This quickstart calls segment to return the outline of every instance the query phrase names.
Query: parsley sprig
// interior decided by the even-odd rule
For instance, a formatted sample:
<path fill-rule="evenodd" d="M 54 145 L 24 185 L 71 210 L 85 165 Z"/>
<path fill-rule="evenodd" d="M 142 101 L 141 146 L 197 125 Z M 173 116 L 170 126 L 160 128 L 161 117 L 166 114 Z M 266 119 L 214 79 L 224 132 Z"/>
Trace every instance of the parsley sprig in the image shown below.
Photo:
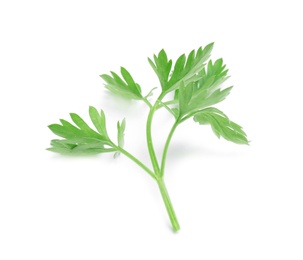
<path fill-rule="evenodd" d="M 64 139 L 55 139 L 51 141 L 51 146 L 48 150 L 64 154 L 85 154 L 114 153 L 114 159 L 120 154 L 125 155 L 139 166 L 155 180 L 159 188 L 174 231 L 178 231 L 180 227 L 167 190 L 164 180 L 166 158 L 173 134 L 179 125 L 190 118 L 201 125 L 210 125 L 213 131 L 218 138 L 222 137 L 227 140 L 239 144 L 248 144 L 247 137 L 241 126 L 233 122 L 220 110 L 212 106 L 224 100 L 229 94 L 232 87 L 223 88 L 221 84 L 228 79 L 228 71 L 221 58 L 215 61 L 209 60 L 213 46 L 213 42 L 204 47 L 200 47 L 197 51 L 192 50 L 187 57 L 184 53 L 179 57 L 173 66 L 172 60 L 168 59 L 166 52 L 162 50 L 152 58 L 147 60 L 158 77 L 161 87 L 161 93 L 153 104 L 149 100 L 153 89 L 144 97 L 140 86 L 123 66 L 120 71 L 121 76 L 114 72 L 107 74 L 100 75 L 109 91 L 125 98 L 142 101 L 148 105 L 149 109 L 146 124 L 146 140 L 152 166 L 152 170 L 134 156 L 124 149 L 124 135 L 126 124 L 125 119 L 117 122 L 117 141 L 111 140 L 107 132 L 105 113 L 93 107 L 89 107 L 89 115 L 95 129 L 91 128 L 79 115 L 71 113 L 70 117 L 74 124 L 62 119 L 59 124 L 49 125 L 49 129 L 55 134 Z M 160 162 L 157 157 L 154 148 L 151 128 L 154 115 L 162 107 L 171 113 L 175 120 L 167 137 Z M 169 92 L 173 92 L 173 98 L 164 100 Z"/>

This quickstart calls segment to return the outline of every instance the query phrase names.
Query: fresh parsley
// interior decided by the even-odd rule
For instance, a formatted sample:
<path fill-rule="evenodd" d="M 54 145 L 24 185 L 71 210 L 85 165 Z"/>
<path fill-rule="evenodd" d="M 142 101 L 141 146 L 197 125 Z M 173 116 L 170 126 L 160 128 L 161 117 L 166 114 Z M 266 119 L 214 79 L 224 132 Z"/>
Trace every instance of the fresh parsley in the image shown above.
<path fill-rule="evenodd" d="M 93 107 L 89 107 L 89 115 L 95 129 L 91 128 L 79 115 L 71 113 L 70 117 L 74 124 L 62 119 L 60 120 L 61 124 L 55 124 L 49 125 L 49 129 L 55 134 L 64 139 L 55 139 L 51 141 L 51 146 L 48 150 L 64 154 L 85 154 L 114 153 L 114 159 L 120 154 L 125 155 L 139 166 L 157 182 L 174 231 L 178 231 L 180 227 L 164 182 L 165 165 L 168 149 L 173 135 L 177 127 L 186 120 L 191 118 L 200 124 L 209 124 L 218 138 L 222 137 L 227 140 L 239 144 L 248 144 L 247 137 L 241 126 L 233 122 L 220 110 L 212 106 L 224 100 L 229 94 L 233 87 L 222 88 L 222 83 L 228 79 L 228 71 L 221 58 L 215 61 L 209 60 L 213 46 L 213 42 L 203 48 L 201 46 L 197 51 L 192 50 L 187 57 L 183 54 L 177 60 L 173 66 L 172 60 L 168 59 L 166 52 L 162 50 L 151 59 L 147 60 L 158 77 L 162 91 L 154 103 L 149 102 L 149 98 L 152 94 L 153 89 L 144 97 L 140 86 L 123 66 L 120 71 L 121 76 L 114 72 L 107 74 L 100 75 L 105 83 L 105 87 L 111 92 L 122 97 L 145 102 L 149 108 L 146 125 L 146 135 L 147 145 L 153 169 L 149 168 L 133 155 L 124 149 L 125 119 L 117 123 L 117 142 L 111 140 L 107 132 L 105 113 Z M 161 162 L 157 158 L 154 148 L 151 129 L 153 117 L 158 110 L 164 108 L 171 113 L 175 120 L 169 133 L 164 147 Z M 172 99 L 164 100 L 169 92 L 173 92 Z"/>

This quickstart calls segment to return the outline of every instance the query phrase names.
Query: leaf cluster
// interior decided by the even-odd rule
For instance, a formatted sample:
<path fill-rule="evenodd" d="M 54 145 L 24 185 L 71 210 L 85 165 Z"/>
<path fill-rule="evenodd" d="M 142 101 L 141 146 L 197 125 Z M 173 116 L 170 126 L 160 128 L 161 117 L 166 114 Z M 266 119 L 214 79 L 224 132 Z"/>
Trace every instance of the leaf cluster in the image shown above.
<path fill-rule="evenodd" d="M 53 124 L 49 125 L 49 129 L 55 134 L 60 137 L 65 139 L 55 139 L 51 141 L 51 148 L 48 148 L 48 150 L 64 154 L 94 154 L 110 152 L 119 152 L 117 147 L 110 139 L 107 132 L 106 127 L 106 119 L 105 115 L 103 111 L 98 112 L 97 109 L 91 106 L 89 109 L 90 118 L 96 130 L 92 129 L 80 116 L 74 113 L 70 113 L 73 124 L 63 119 L 60 119 L 61 124 Z M 118 122 L 117 124 L 118 134 L 118 147 L 123 147 L 124 141 L 125 120 L 123 120 L 122 123 Z"/>
<path fill-rule="evenodd" d="M 212 106 L 224 100 L 229 94 L 233 86 L 222 88 L 222 84 L 229 78 L 228 72 L 222 58 L 218 59 L 214 61 L 208 60 L 213 47 L 213 42 L 203 48 L 201 47 L 196 51 L 192 49 L 187 58 L 184 53 L 178 58 L 172 71 L 173 64 L 172 60 L 168 59 L 166 52 L 162 49 L 159 54 L 153 56 L 153 62 L 149 57 L 148 61 L 157 75 L 162 88 L 163 97 L 170 91 L 174 91 L 174 98 L 165 102 L 161 102 L 162 107 L 165 107 L 176 119 L 179 124 L 190 118 L 194 118 L 197 122 L 195 115 L 199 114 L 199 118 L 207 113 Z M 236 143 L 249 144 L 246 135 L 242 135 L 241 143 L 238 139 L 238 134 L 244 132 L 236 128 L 228 135 L 219 135 L 228 140 Z M 226 117 L 229 120 L 221 120 L 216 124 L 212 123 L 212 129 L 217 136 L 222 129 L 229 128 L 230 120 Z"/>
<path fill-rule="evenodd" d="M 224 100 L 230 93 L 232 86 L 222 89 L 222 83 L 228 79 L 228 72 L 222 58 L 215 61 L 208 60 L 213 48 L 213 42 L 204 47 L 201 47 L 196 50 L 192 50 L 186 58 L 185 54 L 180 55 L 175 64 L 168 58 L 164 48 L 158 54 L 153 56 L 153 60 L 148 58 L 149 63 L 158 77 L 162 90 L 162 92 L 155 105 L 155 110 L 163 107 L 173 114 L 179 124 L 192 117 L 197 122 L 201 124 L 210 124 L 213 131 L 217 136 L 236 143 L 248 144 L 248 141 L 241 127 L 236 124 L 231 122 L 222 112 L 212 106 Z M 91 106 L 89 110 L 90 117 L 97 131 L 94 130 L 87 125 L 81 117 L 76 114 L 72 113 L 70 115 L 74 125 L 63 119 L 60 120 L 61 124 L 54 124 L 49 126 L 50 130 L 59 136 L 65 138 L 62 140 L 56 139 L 51 141 L 51 151 L 69 154 L 88 153 L 102 153 L 115 151 L 115 157 L 120 154 L 113 146 L 123 147 L 124 141 L 125 119 L 117 124 L 118 136 L 116 146 L 109 138 L 106 129 L 106 121 L 104 111 L 99 112 Z M 99 75 L 105 81 L 105 86 L 111 93 L 130 99 L 146 101 L 151 106 L 147 99 L 152 93 L 153 89 L 144 98 L 140 85 L 134 80 L 129 71 L 121 66 L 120 72 L 121 76 L 114 72 Z M 171 91 L 174 91 L 174 96 L 172 100 L 165 101 L 161 100 Z"/>

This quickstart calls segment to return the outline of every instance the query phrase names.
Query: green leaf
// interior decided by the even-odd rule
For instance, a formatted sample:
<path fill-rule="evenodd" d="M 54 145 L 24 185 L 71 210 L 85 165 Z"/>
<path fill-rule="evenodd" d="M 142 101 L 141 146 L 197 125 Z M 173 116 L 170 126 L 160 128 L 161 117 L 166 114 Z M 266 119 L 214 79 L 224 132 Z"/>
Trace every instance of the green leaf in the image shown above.
<path fill-rule="evenodd" d="M 175 98 L 179 98 L 179 105 L 182 116 L 202 109 L 213 105 L 223 101 L 230 92 L 233 87 L 229 87 L 224 89 L 220 89 L 222 83 L 228 78 L 227 75 L 228 70 L 226 70 L 222 59 L 217 59 L 214 64 L 210 59 L 207 65 L 207 69 L 203 68 L 198 74 L 200 78 L 199 80 L 188 83 L 185 86 L 185 83 L 181 83 L 179 90 L 175 92 Z"/>
<path fill-rule="evenodd" d="M 118 120 L 117 125 L 117 129 L 118 131 L 117 130 L 118 135 L 117 133 L 118 146 L 122 148 L 124 147 L 124 134 L 126 123 L 125 119 L 123 119 L 121 123 Z M 117 158 L 120 154 L 120 152 L 116 152 L 114 155 L 114 158 Z"/>
<path fill-rule="evenodd" d="M 108 136 L 106 128 L 106 120 L 104 112 L 101 109 L 100 115 L 96 108 L 95 108 L 91 106 L 89 108 L 89 114 L 92 121 L 94 125 L 100 134 L 107 137 Z"/>
<path fill-rule="evenodd" d="M 249 143 L 247 139 L 246 134 L 242 129 L 242 127 L 235 123 L 229 120 L 229 118 L 221 111 L 215 108 L 211 107 L 203 110 L 195 114 L 194 119 L 194 121 L 198 122 L 200 124 L 210 124 L 214 133 L 215 133 L 218 138 L 222 137 L 229 141 L 239 144 L 247 144 Z"/>
<path fill-rule="evenodd" d="M 74 137 L 78 135 L 74 132 L 73 132 L 69 129 L 67 128 L 69 127 L 65 127 L 62 125 L 56 124 L 52 124 L 48 126 L 51 131 L 55 134 L 61 137 L 65 138 Z"/>
<path fill-rule="evenodd" d="M 229 94 L 232 88 L 233 87 L 229 87 L 223 90 L 219 89 L 209 95 L 208 93 L 207 95 L 207 91 L 202 91 L 192 97 L 189 103 L 188 103 L 185 111 L 184 114 L 203 109 L 204 108 L 211 106 L 220 102 L 224 100 Z"/>
<path fill-rule="evenodd" d="M 71 118 L 75 125 L 72 124 L 67 121 L 62 119 L 60 120 L 61 124 L 53 124 L 49 126 L 49 129 L 55 134 L 59 136 L 65 138 L 61 140 L 56 139 L 51 141 L 51 148 L 48 148 L 48 150 L 61 153 L 70 154 L 83 154 L 100 153 L 114 151 L 116 150 L 111 148 L 106 148 L 107 146 L 111 147 L 111 142 L 107 135 L 106 127 L 105 122 L 105 116 L 102 110 L 100 115 L 94 107 L 90 107 L 89 111 L 91 119 L 96 128 L 98 132 L 94 131 L 80 116 L 74 113 L 70 114 Z"/>
<path fill-rule="evenodd" d="M 53 147 L 54 148 L 59 148 L 66 149 L 70 150 L 76 147 L 77 145 L 73 143 L 69 143 L 62 140 L 61 140 L 53 139 L 55 140 L 51 140 L 51 144 Z M 51 149 L 50 147 L 49 149 Z"/>
<path fill-rule="evenodd" d="M 167 59 L 167 56 L 164 50 L 161 50 L 158 55 L 159 56 L 154 55 L 154 63 L 151 59 L 147 59 L 160 80 L 161 86 L 163 91 L 168 92 L 179 88 L 182 80 L 186 84 L 195 81 L 199 79 L 199 73 L 204 67 L 206 62 L 210 55 L 211 51 L 213 47 L 213 42 L 203 48 L 201 46 L 196 53 L 193 49 L 189 54 L 187 60 L 185 54 L 182 54 L 177 60 L 174 66 L 173 72 L 171 74 L 170 79 L 169 77 L 172 65 L 172 61 Z"/>
<path fill-rule="evenodd" d="M 189 103 L 192 97 L 192 95 L 194 88 L 194 83 L 189 83 L 186 87 L 185 85 L 183 81 L 182 81 L 179 88 L 179 93 L 178 98 L 179 96 L 179 103 L 180 111 L 181 115 L 186 114 L 186 113 L 189 109 L 188 110 Z"/>
<path fill-rule="evenodd" d="M 227 72 L 228 74 L 228 69 L 225 69 L 226 65 L 223 64 L 223 60 L 221 59 L 217 59 L 214 64 L 212 64 L 212 60 L 209 61 L 207 67 L 207 71 L 204 67 L 202 70 L 199 74 L 200 78 L 198 81 L 199 87 L 201 89 L 206 89 L 209 93 L 214 91 L 224 82 L 228 79 Z"/>
<path fill-rule="evenodd" d="M 124 134 L 126 123 L 125 119 L 124 118 L 120 124 L 119 120 L 117 124 L 118 134 L 118 146 L 122 148 L 124 147 Z"/>
<path fill-rule="evenodd" d="M 163 90 L 166 86 L 168 82 L 168 80 L 172 65 L 172 61 L 167 58 L 166 52 L 165 52 L 163 48 L 159 53 L 158 56 L 154 55 L 154 63 L 149 57 L 148 59 L 149 63 L 157 75 L 159 79 L 162 88 Z"/>
<path fill-rule="evenodd" d="M 121 67 L 121 74 L 123 78 L 123 79 L 115 73 L 111 71 L 111 76 L 106 74 L 105 74 L 99 76 L 106 82 L 105 87 L 110 91 L 115 94 L 126 98 L 138 100 L 142 100 L 143 98 L 141 93 L 141 89 L 139 84 L 136 83 L 130 74 L 125 68 Z"/>
<path fill-rule="evenodd" d="M 172 74 L 167 86 L 165 90 L 170 91 L 175 89 L 179 87 L 182 80 L 186 84 L 195 81 L 199 79 L 199 73 L 204 67 L 207 60 L 210 56 L 213 46 L 213 42 L 203 48 L 201 46 L 196 53 L 193 49 L 188 56 L 187 61 L 184 54 L 179 57 L 176 63 Z"/>
<path fill-rule="evenodd" d="M 111 148 L 105 148 L 102 144 L 98 143 L 79 143 L 75 144 L 73 143 L 71 144 L 67 142 L 69 141 L 63 140 L 58 140 L 56 139 L 51 141 L 51 146 L 53 147 L 46 149 L 50 151 L 68 155 L 85 155 L 85 154 L 89 155 L 101 153 L 111 152 L 115 151 Z"/>
<path fill-rule="evenodd" d="M 100 136 L 97 132 L 90 128 L 82 118 L 78 115 L 74 113 L 70 113 L 71 118 L 76 125 L 78 126 L 81 131 L 81 132 L 86 133 L 86 134 L 91 136 L 92 137 L 99 138 Z"/>

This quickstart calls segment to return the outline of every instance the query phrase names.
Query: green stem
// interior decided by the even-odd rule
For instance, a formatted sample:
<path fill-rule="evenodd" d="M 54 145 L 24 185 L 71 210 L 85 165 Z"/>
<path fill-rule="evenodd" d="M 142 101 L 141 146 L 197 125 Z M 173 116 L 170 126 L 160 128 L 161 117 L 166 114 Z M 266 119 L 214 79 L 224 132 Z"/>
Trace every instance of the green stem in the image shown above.
<path fill-rule="evenodd" d="M 162 92 L 155 103 L 150 109 L 150 111 L 148 115 L 146 127 L 146 132 L 147 144 L 149 153 L 153 167 L 154 171 L 154 175 L 153 176 L 156 180 L 161 193 L 162 198 L 169 216 L 170 221 L 173 229 L 176 233 L 180 228 L 179 224 L 175 213 L 167 190 L 163 179 L 161 176 L 161 172 L 155 152 L 153 144 L 151 131 L 152 121 L 154 114 L 158 108 L 158 107 L 161 103 L 161 101 L 165 95 L 165 94 L 166 93 Z M 165 156 L 164 159 L 166 156 L 167 151 L 169 143 L 169 142 L 168 140 L 166 147 L 164 151 Z M 173 135 L 174 129 L 170 134 L 168 139 L 171 139 L 172 133 Z M 173 128 L 176 128 L 177 124 L 176 122 Z M 163 173 L 164 171 L 164 166 L 163 168 Z"/>
<path fill-rule="evenodd" d="M 175 213 L 167 190 L 163 179 L 161 178 L 160 177 L 157 181 L 162 197 L 167 211 L 168 213 L 171 224 L 174 231 L 177 232 L 179 229 L 180 231 L 180 225 L 179 225 L 177 217 Z"/>
<path fill-rule="evenodd" d="M 144 164 L 138 159 L 134 156 L 122 148 L 118 146 L 114 145 L 114 146 L 118 151 L 126 156 L 134 162 L 140 167 L 148 173 L 153 179 L 157 180 L 156 176 L 152 170 L 151 170 Z"/>
<path fill-rule="evenodd" d="M 142 98 L 143 102 L 145 102 L 151 110 L 152 106 L 151 103 L 146 99 L 148 98 L 143 98 L 143 100 Z"/>
<path fill-rule="evenodd" d="M 159 108 L 164 107 L 162 106 L 175 105 L 179 103 L 179 101 L 177 100 L 169 100 L 171 101 L 162 102 L 159 106 Z"/>
<path fill-rule="evenodd" d="M 175 116 L 171 108 L 164 103 L 162 102 L 160 102 L 158 107 L 156 108 L 158 109 L 162 107 L 163 107 L 170 113 L 175 117 Z"/>
<path fill-rule="evenodd" d="M 155 152 L 152 139 L 151 129 L 152 121 L 154 114 L 156 111 L 158 106 L 162 99 L 165 95 L 166 94 L 162 92 L 153 106 L 152 106 L 148 115 L 146 127 L 146 136 L 148 149 L 152 164 L 156 175 L 159 175 L 160 173 L 160 169 L 157 158 Z"/>
<path fill-rule="evenodd" d="M 161 171 L 160 176 L 162 177 L 164 175 L 166 159 L 168 150 L 170 143 L 170 142 L 175 131 L 179 123 L 179 122 L 177 119 L 176 121 L 172 127 L 170 131 L 165 144 L 163 153 L 162 157 L 161 166 Z"/>

